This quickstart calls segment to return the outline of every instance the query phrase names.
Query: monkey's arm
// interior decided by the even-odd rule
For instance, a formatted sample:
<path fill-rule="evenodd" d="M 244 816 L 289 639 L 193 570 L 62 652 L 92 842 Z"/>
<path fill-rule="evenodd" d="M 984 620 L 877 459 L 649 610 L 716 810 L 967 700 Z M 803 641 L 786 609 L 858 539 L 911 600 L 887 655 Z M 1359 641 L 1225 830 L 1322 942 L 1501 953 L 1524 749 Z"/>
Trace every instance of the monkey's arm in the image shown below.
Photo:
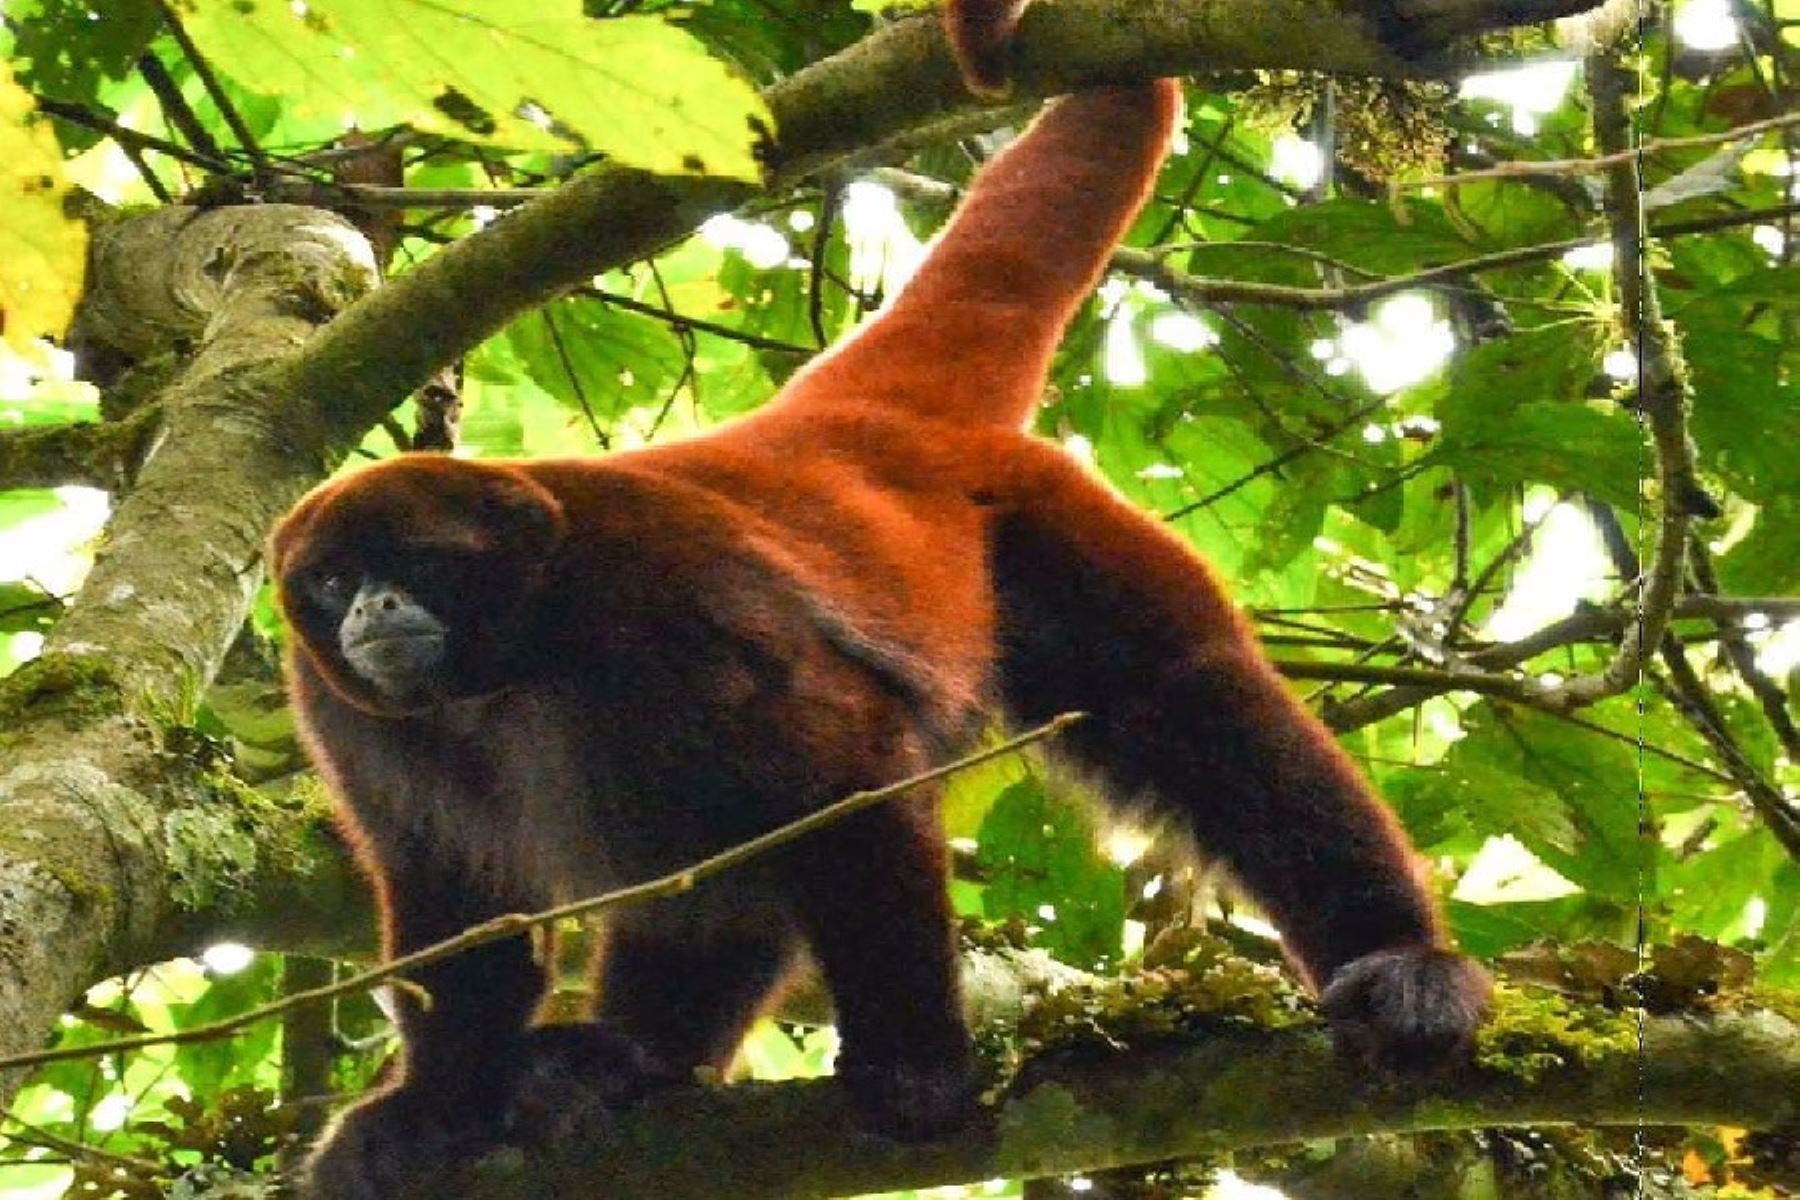
<path fill-rule="evenodd" d="M 406 973 L 405 984 L 388 990 L 404 1047 L 398 1069 L 378 1094 L 340 1115 L 308 1165 L 308 1197 L 367 1200 L 390 1195 L 450 1159 L 475 1153 L 498 1135 L 518 1063 L 522 1035 L 546 983 L 525 936 L 494 941 Z M 476 923 L 530 906 L 493 893 L 457 864 L 453 850 L 430 832 L 432 806 L 478 804 L 445 756 L 430 757 L 406 740 L 405 725 L 356 713 L 327 693 L 317 675 L 300 665 L 293 673 L 296 704 L 315 738 L 330 739 L 317 759 L 343 804 L 347 833 L 377 889 L 384 962 L 453 936 Z"/>

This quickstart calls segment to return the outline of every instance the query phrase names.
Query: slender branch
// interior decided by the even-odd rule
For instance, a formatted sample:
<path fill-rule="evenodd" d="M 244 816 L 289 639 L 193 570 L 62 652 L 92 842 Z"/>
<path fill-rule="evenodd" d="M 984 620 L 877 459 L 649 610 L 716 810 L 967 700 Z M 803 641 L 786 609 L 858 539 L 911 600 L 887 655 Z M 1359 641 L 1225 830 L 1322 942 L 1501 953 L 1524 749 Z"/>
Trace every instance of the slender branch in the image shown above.
<path fill-rule="evenodd" d="M 684 329 L 703 332 L 759 349 L 808 357 L 818 352 L 815 348 L 751 333 L 647 303 L 622 294 L 595 287 L 580 289 L 580 294 L 588 295 L 604 303 L 662 321 L 679 331 Z"/>
<path fill-rule="evenodd" d="M 222 160 L 225 156 L 222 150 L 196 114 L 167 68 L 153 51 L 147 50 L 136 59 L 137 70 L 155 95 L 166 123 L 178 132 L 196 152 L 210 158 Z"/>
<path fill-rule="evenodd" d="M 1250 303 L 1312 311 L 1331 311 L 1359 307 L 1403 291 L 1448 284 L 1467 276 L 1544 262 L 1593 243 L 1594 236 L 1582 236 L 1491 252 L 1402 275 L 1371 278 L 1364 282 L 1327 287 L 1287 285 L 1198 274 L 1171 266 L 1171 254 L 1207 249 L 1238 250 L 1259 247 L 1323 261 L 1325 256 L 1302 248 L 1239 241 L 1202 243 L 1144 249 L 1121 247 L 1112 252 L 1109 269 L 1154 283 L 1177 298 L 1195 304 Z M 1773 207 L 1720 214 L 1656 226 L 1652 231 L 1658 238 L 1712 231 L 1791 216 L 1792 206 Z M 875 179 L 910 197 L 930 203 L 951 204 L 962 195 L 960 187 L 898 168 L 881 168 L 874 172 Z M 1329 259 L 1325 265 L 1366 277 L 1374 273 Z"/>
<path fill-rule="evenodd" d="M 1339 663 L 1296 663 L 1293 678 L 1393 684 L 1389 691 L 1328 706 L 1325 720 L 1336 731 L 1347 732 L 1394 715 L 1435 696 L 1458 691 L 1498 695 L 1520 702 L 1557 704 L 1559 687 L 1529 684 L 1523 677 L 1497 673 L 1551 651 L 1599 637 L 1616 636 L 1633 620 L 1625 611 L 1586 606 L 1515 640 L 1482 647 L 1463 656 L 1468 666 L 1437 669 L 1364 667 L 1350 674 Z M 1712 596 L 1688 596 L 1675 603 L 1671 615 L 1677 619 L 1708 619 L 1724 627 L 1754 614 L 1800 616 L 1800 601 L 1792 598 L 1728 598 Z M 1377 678 L 1375 673 L 1404 671 L 1408 677 L 1392 674 Z"/>
<path fill-rule="evenodd" d="M 1456 186 L 1479 181 L 1559 174 L 1590 174 L 1634 164 L 1646 156 L 1671 151 L 1752 139 L 1765 133 L 1800 125 L 1800 112 L 1791 112 L 1714 133 L 1646 140 L 1633 148 L 1620 150 L 1590 158 L 1509 162 L 1490 168 L 1431 178 L 1395 181 L 1391 186 L 1394 191 Z"/>
<path fill-rule="evenodd" d="M 1730 733 L 1728 725 L 1688 658 L 1680 640 L 1669 633 L 1659 649 L 1669 676 L 1671 701 L 1718 756 L 1758 816 L 1794 861 L 1800 863 L 1800 811 L 1757 769 Z"/>
<path fill-rule="evenodd" d="M 1299 442 L 1230 482 L 1201 497 L 1162 514 L 1162 520 L 1172 522 L 1208 507 L 1229 496 L 1259 478 L 1278 471 L 1293 462 L 1319 449 L 1321 445 L 1362 424 L 1388 404 L 1388 397 L 1382 396 L 1351 411 L 1343 418 L 1313 438 Z"/>
<path fill-rule="evenodd" d="M 140 132 L 82 106 L 36 95 L 33 102 L 38 109 L 52 117 L 111 138 L 128 150 L 153 150 L 202 170 L 219 174 L 230 174 L 236 170 L 235 165 L 224 159 L 215 158 L 191 149 L 171 140 Z"/>
<path fill-rule="evenodd" d="M 1609 167 L 1606 205 L 1615 254 L 1614 271 L 1622 318 L 1636 347 L 1639 375 L 1635 405 L 1649 426 L 1654 453 L 1657 487 L 1654 542 L 1647 571 L 1641 573 L 1635 620 L 1626 630 L 1618 650 L 1604 668 L 1567 681 L 1558 691 L 1557 702 L 1575 708 L 1624 691 L 1638 682 L 1648 650 L 1659 645 L 1678 591 L 1691 517 L 1704 509 L 1686 424 L 1691 389 L 1675 332 L 1664 320 L 1647 252 L 1638 155 L 1628 155 Z M 1617 157 L 1633 139 L 1629 107 L 1635 76 L 1608 51 L 1589 57 L 1586 75 L 1593 100 L 1595 134 L 1601 147 Z"/>
<path fill-rule="evenodd" d="M 1528 676 L 1471 670 L 1379 665 L 1360 662 L 1320 662 L 1308 660 L 1276 660 L 1273 665 L 1290 679 L 1382 684 L 1429 688 L 1438 691 L 1464 691 L 1497 696 L 1536 707 L 1557 690 Z"/>
<path fill-rule="evenodd" d="M 190 66 L 231 130 L 240 147 L 250 158 L 259 177 L 271 174 L 271 164 L 256 138 L 205 57 L 200 52 L 169 0 L 153 0 L 162 17 L 165 26 L 177 43 Z"/>
<path fill-rule="evenodd" d="M 162 1165 L 151 1160 L 120 1154 L 97 1146 L 63 1137 L 53 1132 L 21 1120 L 9 1114 L 0 1114 L 0 1120 L 12 1130 L 6 1135 L 12 1140 L 25 1144 L 53 1150 L 68 1156 L 73 1160 L 109 1163 L 136 1173 L 147 1174 L 160 1173 Z"/>
<path fill-rule="evenodd" d="M 1594 236 L 1582 236 L 1493 252 L 1406 274 L 1335 287 L 1301 287 L 1196 275 L 1167 266 L 1166 252 L 1120 248 L 1113 257 L 1111 269 L 1159 283 L 1167 292 L 1195 303 L 1241 302 L 1293 308 L 1305 311 L 1334 310 L 1359 307 L 1402 291 L 1447 284 L 1466 276 L 1543 262 L 1594 243 Z M 1742 210 L 1656 225 L 1650 230 L 1653 237 L 1666 238 L 1780 220 L 1800 212 L 1800 205 L 1777 205 L 1751 210 Z M 1231 247 L 1240 243 L 1209 243 Z"/>
<path fill-rule="evenodd" d="M 707 879 L 854 814 L 960 772 L 1006 756 L 1051 737 L 1081 718 L 1081 714 L 1067 713 L 988 748 L 873 790 L 858 792 L 751 839 L 655 879 L 533 913 L 511 913 L 477 924 L 457 935 L 326 986 L 304 989 L 223 1020 L 167 1033 L 128 1037 L 80 1046 L 50 1049 L 0 1058 L 0 1071 L 62 1061 L 81 1060 L 155 1046 L 216 1040 L 303 1005 L 367 991 L 383 983 L 403 984 L 409 971 L 483 945 L 562 921 L 684 893 Z"/>
<path fill-rule="evenodd" d="M 1735 622 L 1721 622 L 1720 627 L 1720 642 L 1737 673 L 1756 698 L 1790 761 L 1800 763 L 1800 730 L 1796 726 L 1785 692 L 1758 664 L 1755 650 L 1744 635 L 1743 628 Z M 1719 584 L 1710 554 L 1701 539 L 1691 538 L 1688 550 L 1689 561 L 1696 585 L 1703 592 L 1694 599 L 1716 599 Z M 1793 608 L 1800 612 L 1800 601 L 1793 601 Z"/>

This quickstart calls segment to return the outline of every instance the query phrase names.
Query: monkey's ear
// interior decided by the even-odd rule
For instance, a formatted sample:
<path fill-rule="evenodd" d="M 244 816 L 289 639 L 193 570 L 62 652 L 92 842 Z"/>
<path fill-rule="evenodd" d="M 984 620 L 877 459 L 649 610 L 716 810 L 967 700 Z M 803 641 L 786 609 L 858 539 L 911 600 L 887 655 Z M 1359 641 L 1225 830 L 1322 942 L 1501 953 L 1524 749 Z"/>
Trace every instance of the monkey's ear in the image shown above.
<path fill-rule="evenodd" d="M 309 502 L 310 498 L 300 502 L 277 522 L 267 539 L 266 552 L 268 569 L 277 573 L 288 557 L 302 542 L 316 506 Z"/>
<path fill-rule="evenodd" d="M 562 504 L 551 492 L 521 472 L 498 470 L 483 490 L 481 505 L 482 522 L 502 548 L 537 553 L 547 553 L 560 543 L 566 531 L 567 523 Z"/>

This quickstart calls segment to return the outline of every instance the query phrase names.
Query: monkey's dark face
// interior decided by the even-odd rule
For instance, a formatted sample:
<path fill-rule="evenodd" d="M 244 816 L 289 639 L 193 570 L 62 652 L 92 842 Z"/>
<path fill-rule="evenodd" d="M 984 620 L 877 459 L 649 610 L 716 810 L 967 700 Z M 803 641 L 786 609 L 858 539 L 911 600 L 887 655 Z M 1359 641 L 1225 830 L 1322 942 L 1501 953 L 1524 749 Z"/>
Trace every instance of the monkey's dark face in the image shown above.
<path fill-rule="evenodd" d="M 536 483 L 507 467 L 423 456 L 396 460 L 323 486 L 301 501 L 277 529 L 270 545 L 284 612 L 297 645 L 341 699 L 375 715 L 398 716 L 504 688 L 514 677 L 521 656 L 529 651 L 521 632 L 562 536 L 561 506 Z"/>

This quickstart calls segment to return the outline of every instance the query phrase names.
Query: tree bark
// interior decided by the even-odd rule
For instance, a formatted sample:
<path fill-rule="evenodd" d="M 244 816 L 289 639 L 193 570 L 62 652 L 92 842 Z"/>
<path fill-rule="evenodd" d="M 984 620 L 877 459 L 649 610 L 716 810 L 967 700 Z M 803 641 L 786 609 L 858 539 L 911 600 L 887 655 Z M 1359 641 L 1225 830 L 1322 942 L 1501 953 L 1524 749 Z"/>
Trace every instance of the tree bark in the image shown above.
<path fill-rule="evenodd" d="M 684 1090 L 655 1098 L 610 1130 L 573 1138 L 546 1153 L 498 1152 L 478 1167 L 416 1191 L 407 1200 L 493 1200 L 604 1195 L 610 1200 L 809 1200 L 984 1180 L 1067 1174 L 1312 1139 L 1528 1124 L 1768 1126 L 1800 1120 L 1800 1027 L 1773 1012 L 1753 1011 L 1726 1015 L 1647 1018 L 1640 1046 L 1566 1046 L 1565 1064 L 1532 1077 L 1474 1067 L 1439 1081 L 1409 1080 L 1372 1072 L 1339 1058 L 1320 1029 L 1214 1033 L 1191 1043 L 1092 1055 L 1056 1063 L 1004 1102 L 994 1127 L 925 1146 L 904 1146 L 857 1133 L 830 1081 Z"/>

